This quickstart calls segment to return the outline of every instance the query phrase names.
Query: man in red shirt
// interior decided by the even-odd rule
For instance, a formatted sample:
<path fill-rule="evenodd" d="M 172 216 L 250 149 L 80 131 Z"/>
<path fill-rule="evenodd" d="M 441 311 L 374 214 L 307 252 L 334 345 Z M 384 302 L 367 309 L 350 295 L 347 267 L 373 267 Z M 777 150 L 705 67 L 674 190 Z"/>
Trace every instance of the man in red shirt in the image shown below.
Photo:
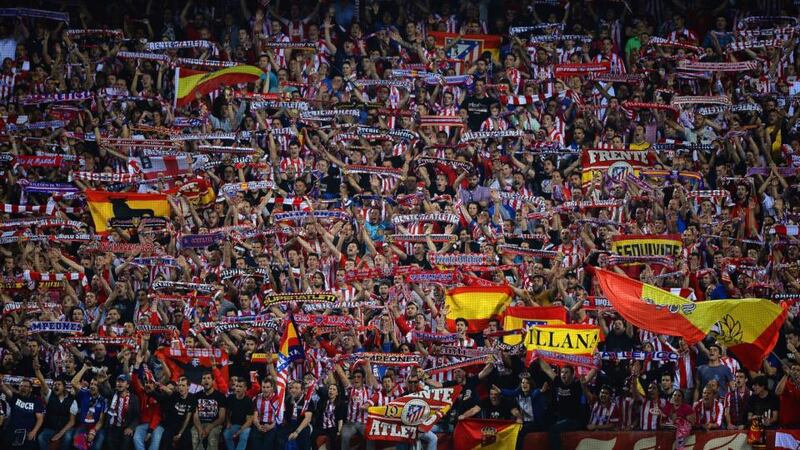
<path fill-rule="evenodd" d="M 795 425 L 800 424 L 800 362 L 792 362 L 787 373 L 782 378 L 777 385 L 774 393 L 779 396 L 781 413 L 779 417 L 779 422 L 781 426 Z"/>

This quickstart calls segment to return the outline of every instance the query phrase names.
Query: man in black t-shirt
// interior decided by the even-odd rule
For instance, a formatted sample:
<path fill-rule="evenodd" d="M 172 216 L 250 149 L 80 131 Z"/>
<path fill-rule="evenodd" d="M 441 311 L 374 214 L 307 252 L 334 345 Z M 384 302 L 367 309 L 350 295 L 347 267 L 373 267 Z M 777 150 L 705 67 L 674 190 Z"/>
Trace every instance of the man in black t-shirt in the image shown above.
<path fill-rule="evenodd" d="M 750 396 L 748 408 L 748 420 L 750 421 L 760 417 L 762 425 L 766 428 L 772 427 L 778 423 L 778 419 L 779 399 L 768 389 L 768 379 L 764 376 L 758 376 L 753 380 L 752 389 L 752 395 Z"/>
<path fill-rule="evenodd" d="M 450 411 L 437 425 L 439 432 L 452 432 L 457 422 L 461 420 L 475 416 L 480 413 L 481 409 L 476 387 L 478 383 L 477 376 L 467 377 L 465 371 L 461 368 L 453 369 L 453 381 L 447 381 L 441 384 L 442 387 L 452 387 L 458 385 L 462 386 L 461 392 L 454 402 Z"/>
<path fill-rule="evenodd" d="M 225 441 L 228 450 L 245 450 L 247 445 L 254 414 L 254 406 L 252 401 L 246 394 L 246 384 L 243 379 L 237 378 L 234 383 L 234 392 L 227 397 L 227 425 L 223 434 Z M 234 442 L 238 439 L 238 443 Z"/>
<path fill-rule="evenodd" d="M 488 397 L 480 403 L 481 412 L 480 413 L 481 418 L 488 419 L 494 419 L 511 420 L 516 419 L 512 413 L 512 407 L 507 400 L 503 398 L 500 391 L 495 390 L 491 390 Z"/>
<path fill-rule="evenodd" d="M 196 394 L 196 412 L 194 416 L 194 426 L 192 429 L 192 444 L 194 449 L 213 450 L 218 450 L 219 437 L 222 430 L 222 426 L 226 418 L 226 401 L 224 395 L 215 389 L 213 376 L 211 372 L 207 372 L 202 375 L 201 381 L 202 391 Z M 203 446 L 203 442 L 207 439 L 207 446 Z"/>
<path fill-rule="evenodd" d="M 162 443 L 166 443 L 167 447 L 171 445 L 178 450 L 186 450 L 191 448 L 191 440 L 186 432 L 191 422 L 196 406 L 196 398 L 189 393 L 189 383 L 187 378 L 182 376 L 178 380 L 176 384 L 170 384 L 162 387 L 156 397 L 162 409 L 162 420 L 161 425 L 165 428 L 162 437 Z"/>
<path fill-rule="evenodd" d="M 473 94 L 466 97 L 461 104 L 461 108 L 466 110 L 468 114 L 468 125 L 471 131 L 475 131 L 479 130 L 483 121 L 489 116 L 489 106 L 497 101 L 489 97 L 486 93 L 485 82 L 479 79 L 475 81 Z"/>
<path fill-rule="evenodd" d="M 549 364 L 543 360 L 539 359 L 541 368 L 553 382 L 553 402 L 552 409 L 555 414 L 550 430 L 550 446 L 552 450 L 560 450 L 561 438 L 560 434 L 564 432 L 580 430 L 583 424 L 585 408 L 585 400 L 580 382 L 575 377 L 574 368 L 570 366 L 562 366 L 558 375 Z"/>
<path fill-rule="evenodd" d="M 20 382 L 19 389 L 16 393 L 8 386 L 3 383 L 0 376 L 0 389 L 5 394 L 9 407 L 9 413 L 8 426 L 2 440 L 4 449 L 36 450 L 37 446 L 37 435 L 44 422 L 44 405 L 40 398 L 32 394 L 32 385 L 30 380 L 24 379 Z"/>

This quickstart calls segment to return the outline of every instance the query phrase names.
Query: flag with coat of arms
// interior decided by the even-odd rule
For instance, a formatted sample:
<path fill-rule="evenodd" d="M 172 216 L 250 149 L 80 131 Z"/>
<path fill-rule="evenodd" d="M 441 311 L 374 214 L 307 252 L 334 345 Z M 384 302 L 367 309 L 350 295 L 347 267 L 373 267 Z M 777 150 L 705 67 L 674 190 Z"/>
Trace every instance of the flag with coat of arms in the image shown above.
<path fill-rule="evenodd" d="M 447 53 L 448 58 L 456 61 L 455 64 L 456 73 L 461 74 L 466 73 L 466 67 L 465 62 L 472 64 L 480 58 L 483 53 L 487 51 L 491 52 L 493 61 L 499 60 L 501 41 L 500 35 L 468 34 L 459 36 L 457 33 L 443 32 L 428 32 L 435 40 L 437 47 L 449 47 L 455 40 L 455 44 L 450 47 Z"/>

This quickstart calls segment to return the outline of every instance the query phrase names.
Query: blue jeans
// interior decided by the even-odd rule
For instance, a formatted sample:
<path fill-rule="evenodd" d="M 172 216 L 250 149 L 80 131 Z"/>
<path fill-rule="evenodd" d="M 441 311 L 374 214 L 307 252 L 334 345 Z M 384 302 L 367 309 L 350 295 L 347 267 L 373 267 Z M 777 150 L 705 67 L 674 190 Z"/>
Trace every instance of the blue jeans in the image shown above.
<path fill-rule="evenodd" d="M 163 427 L 159 426 L 152 430 L 149 446 L 145 443 L 146 436 L 149 431 L 149 424 L 141 424 L 135 427 L 133 441 L 135 450 L 159 450 L 160 442 L 164 431 Z"/>
<path fill-rule="evenodd" d="M 437 450 L 438 436 L 433 431 L 429 431 L 425 433 L 418 433 L 417 438 L 422 444 L 421 448 L 425 450 Z M 411 450 L 417 447 L 413 444 L 403 443 L 398 443 L 395 447 L 399 450 Z"/>
<path fill-rule="evenodd" d="M 249 441 L 250 449 L 253 450 L 274 449 L 278 449 L 278 442 L 280 437 L 278 427 L 274 428 L 266 432 L 262 432 L 252 426 Z"/>
<path fill-rule="evenodd" d="M 237 425 L 233 424 L 224 431 L 223 434 L 227 449 L 228 450 L 246 450 L 246 448 L 251 429 L 249 428 L 242 430 L 238 438 L 238 443 L 234 446 L 234 434 L 242 428 L 241 425 Z"/>
<path fill-rule="evenodd" d="M 37 436 L 38 443 L 41 450 L 48 450 L 51 438 L 58 432 L 56 430 L 48 429 L 42 429 Z M 72 446 L 72 441 L 74 434 L 74 427 L 65 432 L 60 441 L 59 450 L 70 450 Z"/>

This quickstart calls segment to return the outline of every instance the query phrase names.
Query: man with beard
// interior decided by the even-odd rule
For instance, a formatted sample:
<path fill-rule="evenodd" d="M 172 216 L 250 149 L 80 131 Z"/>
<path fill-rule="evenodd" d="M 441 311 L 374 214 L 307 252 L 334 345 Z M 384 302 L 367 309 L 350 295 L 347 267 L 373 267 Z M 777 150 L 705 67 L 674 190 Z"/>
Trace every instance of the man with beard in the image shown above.
<path fill-rule="evenodd" d="M 227 426 L 223 434 L 225 441 L 228 450 L 245 450 L 249 437 L 254 416 L 254 409 L 252 400 L 246 394 L 246 383 L 244 378 L 236 378 L 233 389 L 233 393 L 228 396 L 226 405 L 228 412 L 226 421 Z"/>
<path fill-rule="evenodd" d="M 466 189 L 460 189 L 459 193 L 462 203 L 466 205 L 472 202 L 476 202 L 482 207 L 486 207 L 491 199 L 491 194 L 488 188 L 479 184 L 480 177 L 477 172 L 473 171 L 469 175 L 467 179 L 468 185 Z"/>
<path fill-rule="evenodd" d="M 115 450 L 128 450 L 132 447 L 134 430 L 138 422 L 140 411 L 140 405 L 137 397 L 129 391 L 130 380 L 128 375 L 122 374 L 116 378 L 116 391 L 109 404 L 107 415 L 109 416 L 107 436 L 110 447 Z"/>
<path fill-rule="evenodd" d="M 52 389 L 48 386 L 39 366 L 35 363 L 34 370 L 40 383 L 42 395 L 46 404 L 46 411 L 43 426 L 38 438 L 39 447 L 44 450 L 54 443 L 58 443 L 59 450 L 71 450 L 78 407 L 75 397 L 66 391 L 65 381 L 61 379 L 54 380 Z"/>
<path fill-rule="evenodd" d="M 298 381 L 292 381 L 289 385 L 287 395 L 285 401 L 284 420 L 282 428 L 287 443 L 295 441 L 297 450 L 308 450 L 311 448 L 310 435 L 310 425 L 312 418 L 312 413 L 309 409 L 309 406 L 303 396 L 302 384 Z M 349 449 L 349 439 L 346 446 L 343 438 L 342 449 Z"/>
<path fill-rule="evenodd" d="M 190 425 L 196 406 L 196 399 L 189 392 L 189 383 L 187 377 L 180 377 L 176 383 L 172 383 L 161 387 L 160 391 L 156 392 L 155 396 L 162 409 L 162 419 L 161 426 L 165 429 L 161 439 L 169 447 L 170 445 L 177 450 L 187 450 L 191 448 L 191 441 L 186 431 Z"/>
<path fill-rule="evenodd" d="M 196 394 L 197 406 L 197 411 L 194 417 L 194 427 L 192 430 L 192 445 L 195 450 L 218 450 L 219 439 L 226 416 L 225 397 L 218 391 L 214 388 L 214 379 L 211 372 L 207 372 L 202 375 L 201 381 L 202 391 Z M 207 447 L 203 442 L 207 440 Z"/>
<path fill-rule="evenodd" d="M 9 409 L 8 427 L 3 439 L 6 449 L 36 450 L 37 436 L 44 422 L 44 406 L 40 399 L 32 394 L 32 382 L 28 379 L 23 379 L 20 383 L 18 391 L 14 391 L 8 385 L 4 384 L 0 376 L 0 390 L 5 394 Z"/>
<path fill-rule="evenodd" d="M 511 285 L 509 285 L 518 297 L 522 298 L 527 306 L 549 306 L 555 299 L 558 290 L 557 286 L 546 290 L 546 288 L 544 275 L 537 273 L 531 277 L 531 284 L 528 290 L 521 289 Z"/>

